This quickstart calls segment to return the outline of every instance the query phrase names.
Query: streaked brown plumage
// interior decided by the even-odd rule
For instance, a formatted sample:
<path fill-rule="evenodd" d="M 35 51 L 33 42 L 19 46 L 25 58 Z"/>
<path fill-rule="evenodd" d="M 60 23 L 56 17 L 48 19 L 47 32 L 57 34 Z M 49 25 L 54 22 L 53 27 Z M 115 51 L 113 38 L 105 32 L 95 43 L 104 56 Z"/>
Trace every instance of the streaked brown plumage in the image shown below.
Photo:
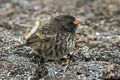
<path fill-rule="evenodd" d="M 48 23 L 39 28 L 39 30 L 34 34 L 27 39 L 27 45 L 31 47 L 36 51 L 42 56 L 44 57 L 46 61 L 49 60 L 56 60 L 60 59 L 64 56 L 72 51 L 75 46 L 75 32 L 77 27 L 77 23 L 78 24 L 82 23 L 78 20 L 77 20 L 73 17 L 69 15 L 61 15 L 59 16 L 58 16 L 53 19 Z"/>

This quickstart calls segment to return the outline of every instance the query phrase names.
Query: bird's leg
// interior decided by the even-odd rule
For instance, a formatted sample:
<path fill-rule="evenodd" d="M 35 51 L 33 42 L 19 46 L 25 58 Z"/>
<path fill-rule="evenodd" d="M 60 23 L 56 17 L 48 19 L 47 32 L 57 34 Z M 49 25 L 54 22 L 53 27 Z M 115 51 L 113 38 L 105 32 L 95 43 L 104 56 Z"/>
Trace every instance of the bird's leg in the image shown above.
<path fill-rule="evenodd" d="M 64 70 L 62 71 L 66 72 L 68 70 L 66 69 L 70 69 L 69 68 L 72 64 L 72 62 L 74 61 L 74 57 L 73 53 L 75 52 L 71 52 L 71 53 L 65 56 L 63 56 L 65 57 L 55 62 L 58 66 L 58 63 L 62 69 L 64 66 Z"/>
<path fill-rule="evenodd" d="M 79 51 L 77 50 L 79 49 L 75 48 L 74 47 L 73 52 L 70 52 L 67 56 L 67 57 L 66 61 L 67 59 L 66 64 L 64 71 L 65 73 L 67 70 L 67 68 L 68 70 L 70 66 L 74 64 L 72 63 L 75 62 L 75 58 L 74 54 L 75 54 Z"/>
<path fill-rule="evenodd" d="M 71 53 L 67 55 L 66 65 L 64 71 L 64 72 L 68 71 L 66 70 L 69 69 L 69 68 L 72 64 L 74 60 L 74 58 L 73 53 L 75 52 L 71 52 Z"/>

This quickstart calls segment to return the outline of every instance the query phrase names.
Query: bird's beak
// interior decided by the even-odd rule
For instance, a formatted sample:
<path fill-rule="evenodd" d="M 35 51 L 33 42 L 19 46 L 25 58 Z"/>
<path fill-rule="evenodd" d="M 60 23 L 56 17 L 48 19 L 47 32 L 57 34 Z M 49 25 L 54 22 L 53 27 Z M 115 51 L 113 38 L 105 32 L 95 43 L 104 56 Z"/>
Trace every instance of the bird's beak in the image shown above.
<path fill-rule="evenodd" d="M 82 24 L 82 21 L 81 21 L 77 19 L 72 23 L 77 24 Z"/>

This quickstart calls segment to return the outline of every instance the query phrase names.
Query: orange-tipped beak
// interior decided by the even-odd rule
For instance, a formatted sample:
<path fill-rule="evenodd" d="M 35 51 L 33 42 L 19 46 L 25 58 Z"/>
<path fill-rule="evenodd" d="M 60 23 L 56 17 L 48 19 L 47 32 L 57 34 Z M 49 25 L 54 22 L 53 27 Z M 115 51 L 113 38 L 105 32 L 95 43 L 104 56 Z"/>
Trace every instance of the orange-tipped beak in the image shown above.
<path fill-rule="evenodd" d="M 82 24 L 82 21 L 81 21 L 77 19 L 72 23 L 77 24 Z"/>

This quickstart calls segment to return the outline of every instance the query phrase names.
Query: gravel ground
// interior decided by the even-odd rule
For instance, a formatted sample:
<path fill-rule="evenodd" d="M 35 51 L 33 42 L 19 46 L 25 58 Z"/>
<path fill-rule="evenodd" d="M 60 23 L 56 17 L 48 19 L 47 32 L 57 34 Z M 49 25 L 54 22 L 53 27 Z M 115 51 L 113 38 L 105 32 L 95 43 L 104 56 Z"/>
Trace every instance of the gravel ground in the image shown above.
<path fill-rule="evenodd" d="M 0 80 L 120 80 L 120 5 L 120 1 L 118 0 L 0 0 Z M 83 24 L 79 26 L 76 33 L 77 33 L 76 38 L 77 39 L 76 46 L 76 50 L 75 54 L 70 55 L 71 57 L 71 64 L 67 64 L 66 60 L 61 60 L 60 64 L 55 62 L 52 62 L 44 63 L 44 60 L 42 56 L 38 56 L 30 47 L 24 46 L 17 46 L 20 44 L 26 43 L 25 42 L 24 36 L 29 32 L 31 28 L 35 26 L 35 22 L 38 20 L 43 24 L 47 23 L 50 19 L 61 14 L 69 14 L 74 16 L 82 20 Z"/>

